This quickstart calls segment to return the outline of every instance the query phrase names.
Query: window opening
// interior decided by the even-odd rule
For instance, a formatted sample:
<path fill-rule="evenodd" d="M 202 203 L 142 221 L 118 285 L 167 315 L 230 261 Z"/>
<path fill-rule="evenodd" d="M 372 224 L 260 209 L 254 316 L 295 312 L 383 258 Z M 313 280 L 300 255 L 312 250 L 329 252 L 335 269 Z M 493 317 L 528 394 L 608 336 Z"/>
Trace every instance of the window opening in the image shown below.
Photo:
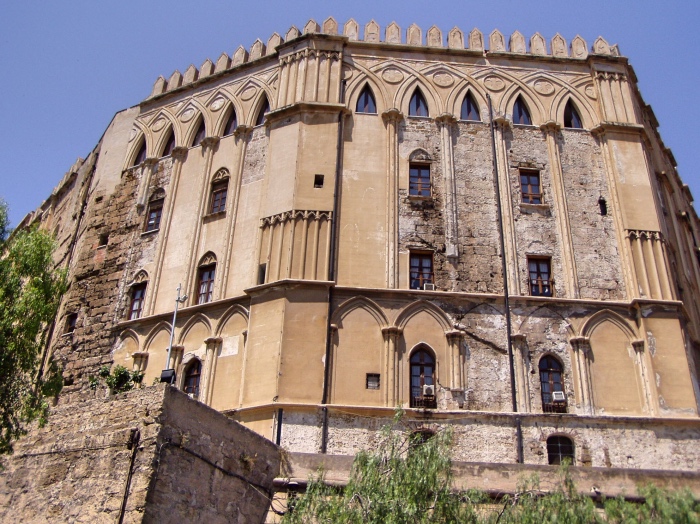
<path fill-rule="evenodd" d="M 356 113 L 365 113 L 376 114 L 377 112 L 375 99 L 372 91 L 369 85 L 365 85 L 365 86 L 359 96 L 356 108 Z"/>
<path fill-rule="evenodd" d="M 261 285 L 265 283 L 266 275 L 266 264 L 260 264 L 258 267 L 258 272 L 257 285 Z"/>
<path fill-rule="evenodd" d="M 192 147 L 196 147 L 200 145 L 204 139 L 206 134 L 206 130 L 204 120 L 202 119 L 199 124 L 199 126 L 195 134 L 191 148 Z"/>
<path fill-rule="evenodd" d="M 556 358 L 550 355 L 542 357 L 539 363 L 539 367 L 543 413 L 567 413 L 567 404 L 562 382 L 562 366 Z"/>
<path fill-rule="evenodd" d="M 551 297 L 553 294 L 553 282 L 551 279 L 551 262 L 549 258 L 528 258 L 530 296 L 542 296 Z"/>
<path fill-rule="evenodd" d="M 540 173 L 539 171 L 519 169 L 522 199 L 522 203 L 535 204 L 542 204 L 542 196 L 540 180 Z"/>
<path fill-rule="evenodd" d="M 198 289 L 198 304 L 204 304 L 212 301 L 216 265 L 213 264 L 199 268 Z"/>
<path fill-rule="evenodd" d="M 425 99 L 419 88 L 416 89 L 410 101 L 409 106 L 409 116 L 429 117 L 428 107 Z"/>
<path fill-rule="evenodd" d="M 431 197 L 430 164 L 410 164 L 409 171 L 409 196 Z"/>
<path fill-rule="evenodd" d="M 372 373 L 366 373 L 366 389 L 376 390 L 380 389 L 380 374 Z"/>
<path fill-rule="evenodd" d="M 570 98 L 565 107 L 564 116 L 564 128 L 574 128 L 581 129 L 583 128 L 581 119 L 576 109 L 574 104 Z"/>
<path fill-rule="evenodd" d="M 146 288 L 146 282 L 132 286 L 131 291 L 131 297 L 128 320 L 132 320 L 141 318 L 143 310 Z"/>
<path fill-rule="evenodd" d="M 225 211 L 226 205 L 228 186 L 228 179 L 224 179 L 216 182 L 212 185 L 210 202 L 209 213 L 211 214 Z"/>
<path fill-rule="evenodd" d="M 147 153 L 145 138 L 142 141 L 142 142 L 141 146 L 137 154 L 133 165 L 135 166 L 139 165 L 145 161 L 146 159 L 146 151 Z"/>
<path fill-rule="evenodd" d="M 547 439 L 548 464 L 553 465 L 559 465 L 567 461 L 572 464 L 574 460 L 574 445 L 571 439 L 561 436 L 552 436 Z"/>
<path fill-rule="evenodd" d="M 324 175 L 320 174 L 316 174 L 314 178 L 314 188 L 323 188 L 324 182 Z"/>
<path fill-rule="evenodd" d="M 237 119 L 235 111 L 232 109 L 225 126 L 223 135 L 226 136 L 233 134 L 233 133 L 237 127 Z"/>
<path fill-rule="evenodd" d="M 258 114 L 255 125 L 258 126 L 263 125 L 265 120 L 265 116 L 270 110 L 270 105 L 268 100 L 265 96 L 264 102 Z"/>
<path fill-rule="evenodd" d="M 147 219 L 146 223 L 145 232 L 155 231 L 159 229 L 162 216 L 163 205 L 164 199 L 157 199 L 149 202 L 147 214 Z"/>
<path fill-rule="evenodd" d="M 411 370 L 411 394 L 410 407 L 415 408 L 430 408 L 434 409 L 437 407 L 436 402 L 434 375 L 435 363 L 433 357 L 425 350 L 419 350 L 410 358 Z"/>
<path fill-rule="evenodd" d="M 460 117 L 461 120 L 479 121 L 481 120 L 478 106 L 471 93 L 469 91 L 462 102 Z"/>
<path fill-rule="evenodd" d="M 197 358 L 193 362 L 188 365 L 185 375 L 184 382 L 184 392 L 196 399 L 198 399 L 201 373 L 201 363 Z"/>
<path fill-rule="evenodd" d="M 425 289 L 426 285 L 430 285 L 434 283 L 433 268 L 433 253 L 410 253 L 410 289 Z"/>
<path fill-rule="evenodd" d="M 77 313 L 69 313 L 66 317 L 64 329 L 64 334 L 72 333 L 75 329 L 77 321 Z"/>
<path fill-rule="evenodd" d="M 169 136 L 164 148 L 163 152 L 161 156 L 166 157 L 171 155 L 173 150 L 175 147 L 175 138 L 173 130 L 171 128 Z"/>
<path fill-rule="evenodd" d="M 108 243 L 109 238 L 109 234 L 107 233 L 103 233 L 99 235 L 98 242 L 98 247 L 103 247 L 107 245 Z"/>
<path fill-rule="evenodd" d="M 528 109 L 521 95 L 516 100 L 513 107 L 513 123 L 523 125 L 532 125 L 530 114 Z"/>
<path fill-rule="evenodd" d="M 598 200 L 600 211 L 601 216 L 606 216 L 608 212 L 607 206 L 607 202 L 603 196 L 600 196 Z"/>

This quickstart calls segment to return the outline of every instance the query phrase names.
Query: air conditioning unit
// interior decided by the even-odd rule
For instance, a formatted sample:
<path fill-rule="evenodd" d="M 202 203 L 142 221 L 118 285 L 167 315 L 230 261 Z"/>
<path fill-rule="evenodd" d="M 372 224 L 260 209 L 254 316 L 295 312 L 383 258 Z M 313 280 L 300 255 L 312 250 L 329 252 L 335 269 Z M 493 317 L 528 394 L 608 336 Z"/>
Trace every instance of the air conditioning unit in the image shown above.
<path fill-rule="evenodd" d="M 552 393 L 552 400 L 555 402 L 562 402 L 566 401 L 566 396 L 564 392 L 562 391 L 555 391 L 553 392 Z"/>
<path fill-rule="evenodd" d="M 427 396 L 435 396 L 435 386 L 433 385 L 427 385 L 427 384 L 422 386 L 422 392 L 424 397 Z"/>
<path fill-rule="evenodd" d="M 433 291 L 436 289 L 434 283 L 426 283 L 423 285 L 423 289 L 429 291 Z"/>

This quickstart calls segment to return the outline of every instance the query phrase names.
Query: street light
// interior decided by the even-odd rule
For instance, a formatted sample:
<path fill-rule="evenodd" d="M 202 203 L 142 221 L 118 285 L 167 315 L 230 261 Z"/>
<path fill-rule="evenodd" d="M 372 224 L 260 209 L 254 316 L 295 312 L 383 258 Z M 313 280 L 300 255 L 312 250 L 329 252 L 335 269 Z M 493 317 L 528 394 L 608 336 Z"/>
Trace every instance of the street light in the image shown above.
<path fill-rule="evenodd" d="M 161 373 L 160 382 L 170 383 L 171 385 L 175 383 L 176 375 L 175 369 L 168 368 L 171 358 L 173 341 L 177 315 L 179 304 L 184 302 L 188 297 L 187 295 L 180 296 L 181 288 L 181 282 L 177 289 L 177 294 L 171 329 L 169 344 L 165 368 Z"/>

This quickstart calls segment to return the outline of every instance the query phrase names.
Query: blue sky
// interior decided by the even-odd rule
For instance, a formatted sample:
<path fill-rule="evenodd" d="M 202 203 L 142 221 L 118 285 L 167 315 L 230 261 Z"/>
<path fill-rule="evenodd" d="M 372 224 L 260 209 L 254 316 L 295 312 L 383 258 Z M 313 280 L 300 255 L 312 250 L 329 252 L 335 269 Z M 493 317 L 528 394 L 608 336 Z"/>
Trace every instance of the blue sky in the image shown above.
<path fill-rule="evenodd" d="M 292 24 L 300 28 L 312 17 L 319 22 L 332 15 L 341 25 L 352 16 L 362 27 L 373 18 L 383 27 L 395 20 L 404 31 L 414 21 L 425 31 L 435 23 L 445 34 L 456 25 L 466 33 L 476 26 L 486 34 L 497 28 L 507 36 L 517 29 L 528 38 L 538 30 L 549 41 L 558 31 L 569 43 L 578 33 L 590 44 L 600 34 L 611 44 L 618 43 L 623 55 L 629 58 L 637 74 L 642 95 L 658 117 L 662 137 L 675 156 L 681 176 L 700 199 L 700 177 L 693 158 L 699 135 L 700 108 L 695 91 L 700 79 L 697 26 L 700 21 L 700 1 L 638 1 L 590 0 L 583 2 L 505 0 L 475 1 L 356 1 L 318 0 L 303 2 L 264 0 L 249 2 L 219 0 L 179 1 L 120 0 L 16 1 L 4 0 L 0 5 L 0 66 L 4 76 L 0 90 L 0 196 L 9 202 L 11 223 L 16 225 L 25 214 L 41 204 L 78 156 L 85 157 L 98 141 L 115 112 L 144 100 L 159 74 L 168 77 L 176 68 L 183 72 L 191 62 L 198 68 L 207 57 L 214 61 L 223 51 L 232 54 L 241 43 L 248 49 L 257 37 L 265 42 L 274 31 L 284 35 Z"/>

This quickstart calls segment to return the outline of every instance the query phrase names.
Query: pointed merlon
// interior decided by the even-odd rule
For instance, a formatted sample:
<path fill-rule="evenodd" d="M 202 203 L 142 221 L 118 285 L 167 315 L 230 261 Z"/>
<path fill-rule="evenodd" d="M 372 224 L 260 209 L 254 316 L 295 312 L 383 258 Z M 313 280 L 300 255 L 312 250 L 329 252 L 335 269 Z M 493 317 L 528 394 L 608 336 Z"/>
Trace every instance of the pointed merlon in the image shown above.
<path fill-rule="evenodd" d="M 183 85 L 192 83 L 198 79 L 198 70 L 192 63 L 186 70 L 183 79 Z"/>
<path fill-rule="evenodd" d="M 516 30 L 510 37 L 509 42 L 509 48 L 510 52 L 515 53 L 523 54 L 527 52 L 525 38 L 523 34 Z"/>
<path fill-rule="evenodd" d="M 401 44 L 401 30 L 397 23 L 393 21 L 386 27 L 385 32 L 385 42 L 393 44 Z"/>
<path fill-rule="evenodd" d="M 234 67 L 241 64 L 247 62 L 248 57 L 248 53 L 245 48 L 241 44 L 237 49 L 233 55 L 232 66 Z"/>
<path fill-rule="evenodd" d="M 503 34 L 499 30 L 495 29 L 489 36 L 489 52 L 506 52 L 505 44 L 505 40 Z"/>
<path fill-rule="evenodd" d="M 552 55 L 556 57 L 568 57 L 568 53 L 566 40 L 558 33 L 552 38 L 551 43 Z"/>
<path fill-rule="evenodd" d="M 168 81 L 167 86 L 167 91 L 171 91 L 178 88 L 182 85 L 182 74 L 177 70 L 172 73 L 172 74 Z"/>
<path fill-rule="evenodd" d="M 453 49 L 464 49 L 464 34 L 459 28 L 455 26 L 450 31 L 447 38 L 448 40 L 448 48 Z"/>
<path fill-rule="evenodd" d="M 430 27 L 427 33 L 427 45 L 431 47 L 443 47 L 443 36 L 441 31 L 436 25 L 432 25 L 434 26 Z"/>
<path fill-rule="evenodd" d="M 352 18 L 345 23 L 343 32 L 344 36 L 348 37 L 349 40 L 353 41 L 357 41 L 359 37 L 359 27 L 356 21 Z"/>
<path fill-rule="evenodd" d="M 287 32 L 285 36 L 285 41 L 289 41 L 299 37 L 300 33 L 298 29 L 293 24 Z"/>
<path fill-rule="evenodd" d="M 303 30 L 303 34 L 312 34 L 319 33 L 320 31 L 320 26 L 315 20 L 311 19 L 305 25 Z"/>
<path fill-rule="evenodd" d="M 469 34 L 469 49 L 476 51 L 483 51 L 484 47 L 483 34 L 475 27 Z"/>
<path fill-rule="evenodd" d="M 250 50 L 249 59 L 250 61 L 258 59 L 265 55 L 265 46 L 260 39 L 256 39 L 252 45 Z"/>
<path fill-rule="evenodd" d="M 338 24 L 336 20 L 332 17 L 329 17 L 323 22 L 322 31 L 325 34 L 334 35 L 338 35 Z"/>
<path fill-rule="evenodd" d="M 269 39 L 266 48 L 266 55 L 273 54 L 276 50 L 277 47 L 283 43 L 281 36 L 275 32 Z"/>
<path fill-rule="evenodd" d="M 378 24 L 373 20 L 366 24 L 364 32 L 364 42 L 380 42 L 380 28 Z"/>
<path fill-rule="evenodd" d="M 214 71 L 214 65 L 213 63 L 210 59 L 206 59 L 204 63 L 201 66 L 199 70 L 199 79 L 204 78 L 210 76 Z"/>
<path fill-rule="evenodd" d="M 418 46 L 422 45 L 422 30 L 416 23 L 412 23 L 407 30 L 407 34 L 406 43 L 410 45 Z"/>
<path fill-rule="evenodd" d="M 231 62 L 230 58 L 226 53 L 222 53 L 217 60 L 214 72 L 218 73 L 225 70 L 229 68 Z"/>
<path fill-rule="evenodd" d="M 530 47 L 532 55 L 546 55 L 547 53 L 546 42 L 543 36 L 537 31 L 530 39 Z"/>
<path fill-rule="evenodd" d="M 573 58 L 584 59 L 588 57 L 587 45 L 586 41 L 578 35 L 572 40 L 570 47 L 571 51 L 571 55 Z"/>
<path fill-rule="evenodd" d="M 159 76 L 157 80 L 155 81 L 151 95 L 151 97 L 153 97 L 162 94 L 165 90 L 167 86 L 167 82 L 163 76 Z"/>
<path fill-rule="evenodd" d="M 611 53 L 610 47 L 606 40 L 600 36 L 594 41 L 592 49 L 594 54 L 610 55 Z"/>

